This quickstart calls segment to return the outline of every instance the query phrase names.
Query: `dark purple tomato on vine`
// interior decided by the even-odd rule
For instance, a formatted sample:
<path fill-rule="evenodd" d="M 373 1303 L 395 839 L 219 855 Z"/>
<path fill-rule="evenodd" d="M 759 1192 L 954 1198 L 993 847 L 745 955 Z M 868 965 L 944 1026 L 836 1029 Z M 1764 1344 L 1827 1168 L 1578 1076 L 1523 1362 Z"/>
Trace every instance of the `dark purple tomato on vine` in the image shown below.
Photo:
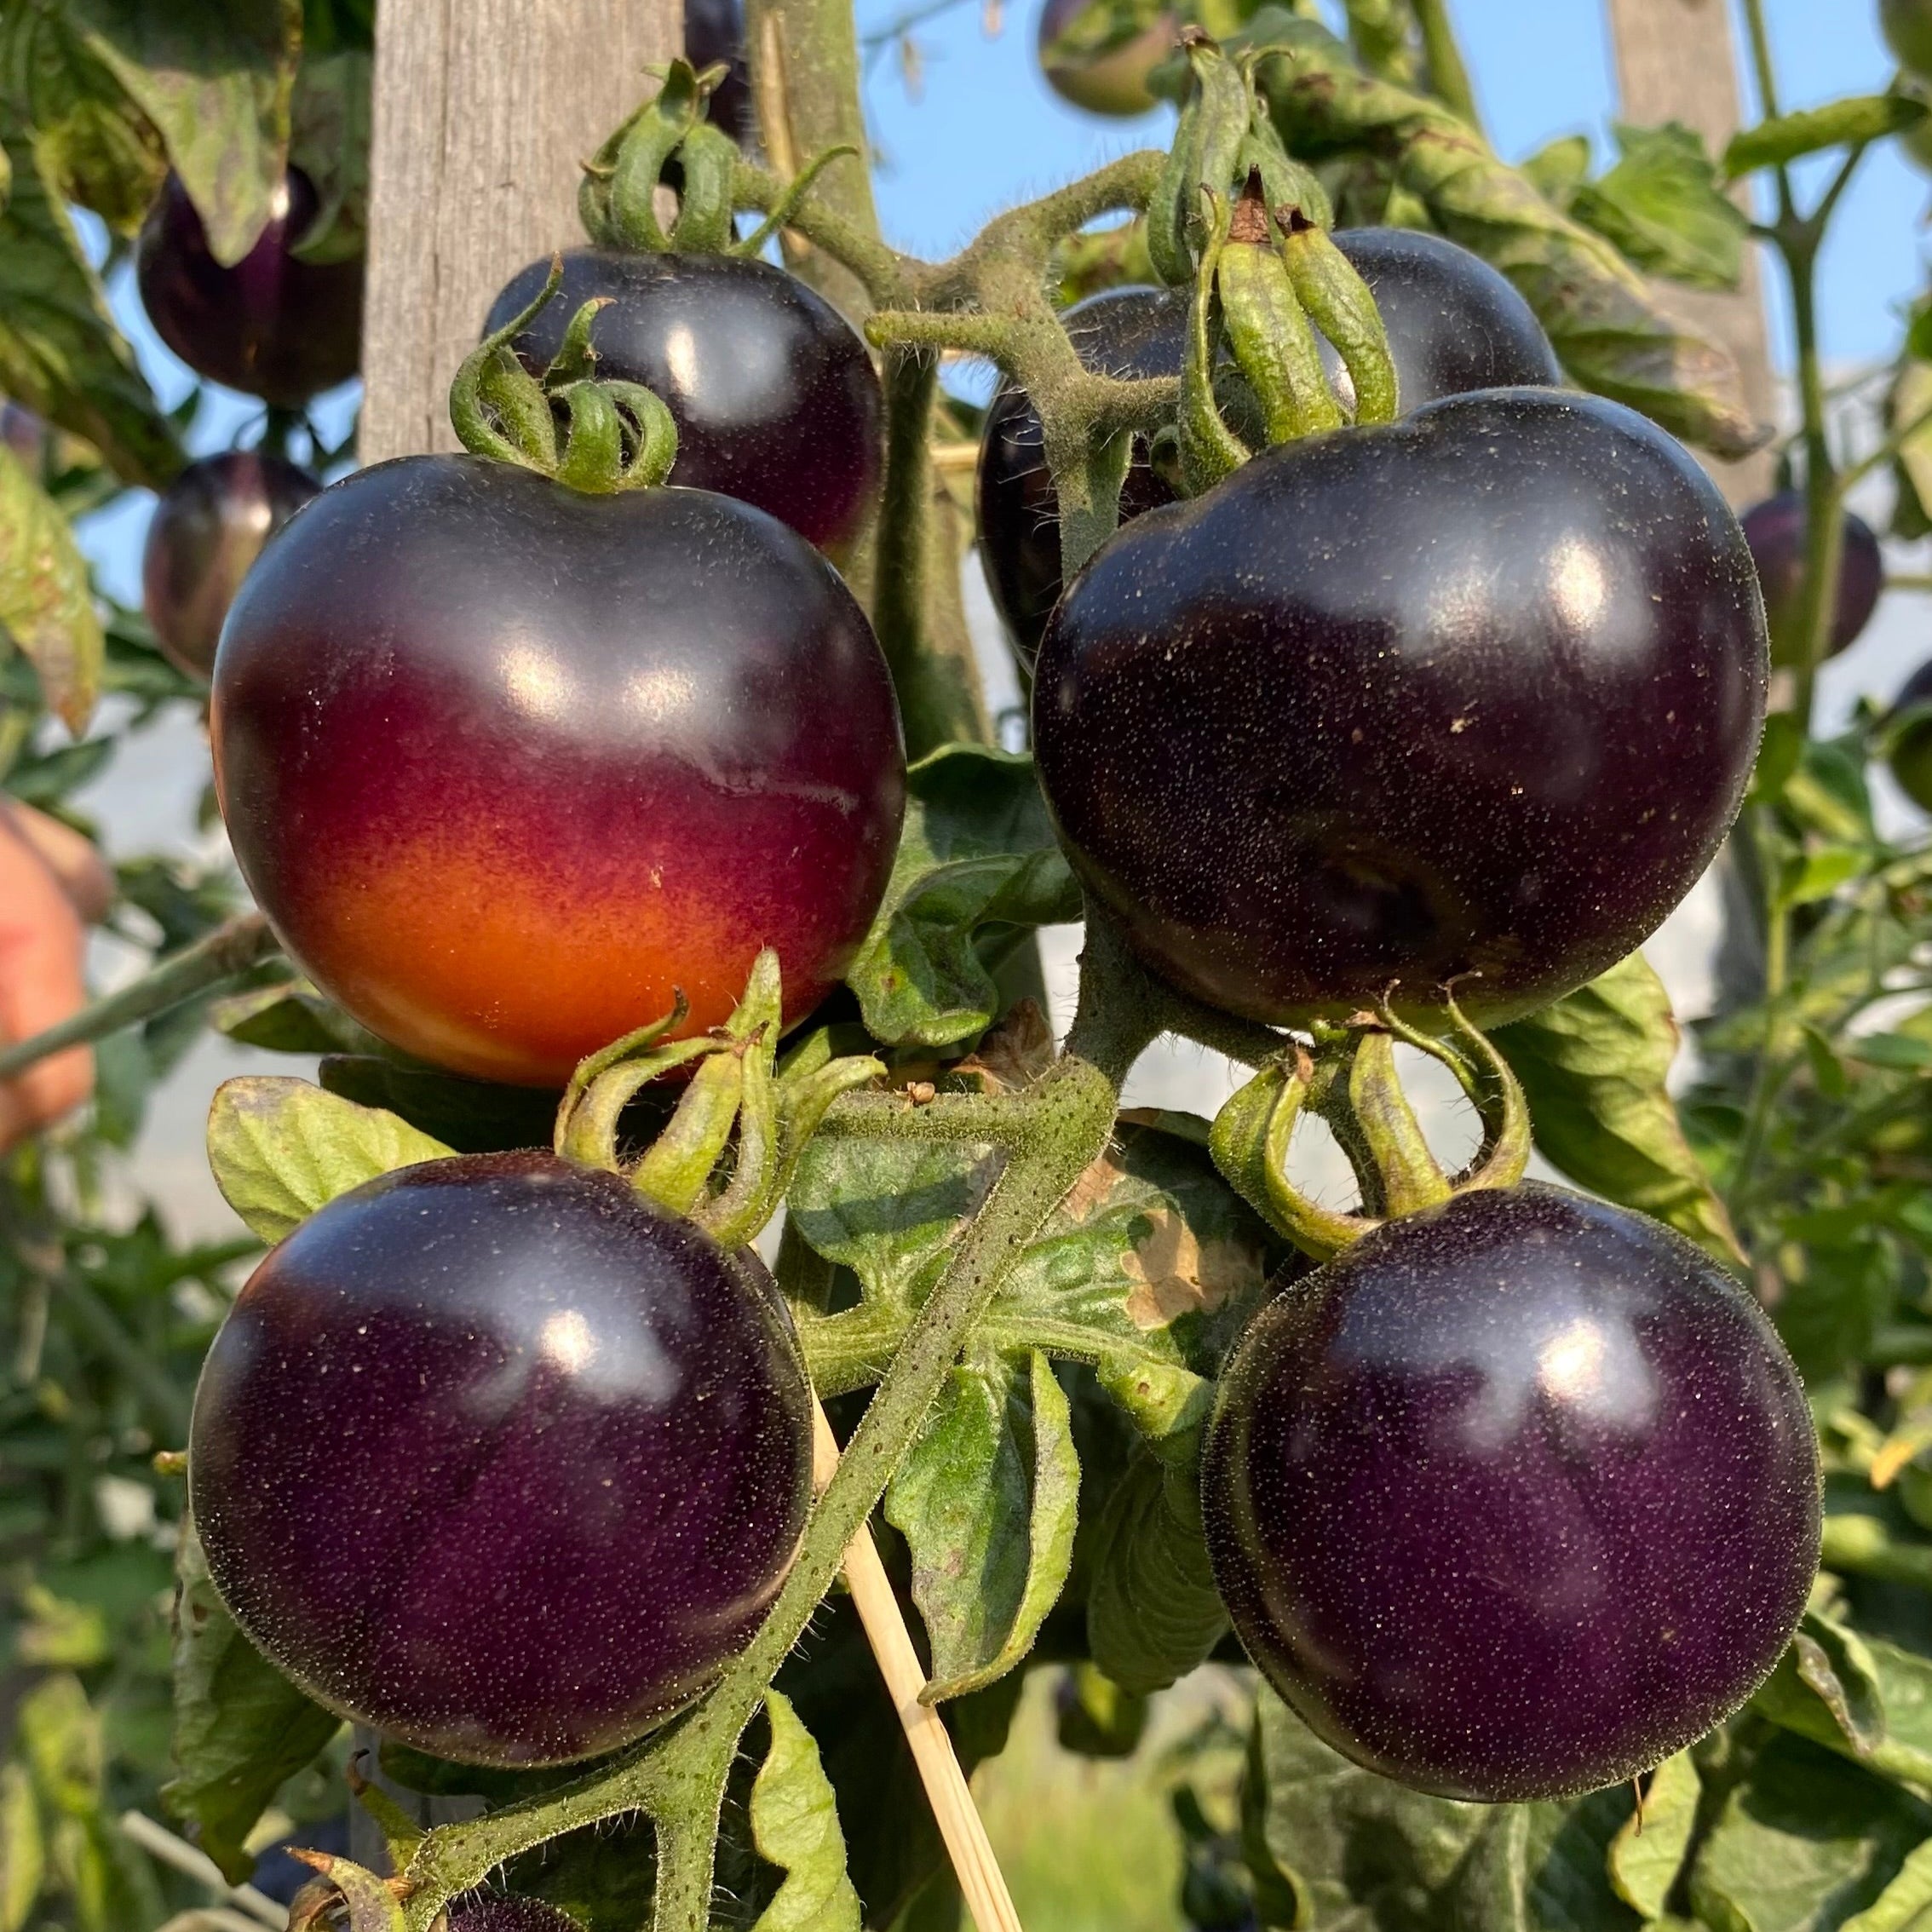
<path fill-rule="evenodd" d="M 1890 768 L 1901 790 L 1923 809 L 1932 814 L 1932 662 L 1926 663 L 1910 677 L 1896 696 L 1892 709 L 1894 724 L 1887 752 Z"/>
<path fill-rule="evenodd" d="M 1745 511 L 1740 521 L 1756 566 L 1766 608 L 1773 662 L 1781 666 L 1798 664 L 1804 653 L 1804 606 L 1808 517 L 1803 493 L 1788 489 Z M 1849 647 L 1866 629 L 1883 590 L 1884 568 L 1878 538 L 1861 518 L 1848 511 L 1843 517 L 1842 563 L 1826 654 L 1833 657 Z"/>
<path fill-rule="evenodd" d="M 693 66 L 700 71 L 718 62 L 727 65 L 727 74 L 708 99 L 708 118 L 742 146 L 754 142 L 756 134 L 756 115 L 751 95 L 745 39 L 745 30 L 742 0 L 684 0 L 683 20 L 685 56 Z"/>
<path fill-rule="evenodd" d="M 190 1498 L 213 1583 L 239 1626 L 278 1667 L 327 1707 L 417 1748 L 458 1762 L 515 1766 L 567 1761 L 619 1746 L 701 1691 L 756 1630 L 795 1556 L 811 1491 L 810 1396 L 797 1343 L 772 1279 L 749 1250 L 727 1254 L 692 1224 L 647 1205 L 623 1177 L 528 1153 L 452 1158 L 386 1174 L 327 1204 L 269 1253 L 247 1284 L 210 1348 L 195 1397 L 190 1435 Z"/>
<path fill-rule="evenodd" d="M 394 1045 L 446 1069 L 515 1084 L 560 1086 L 582 1055 L 687 1001 L 687 1032 L 700 1032 L 728 1017 L 761 947 L 778 950 L 789 1024 L 808 1013 L 842 977 L 883 894 L 904 805 L 904 753 L 890 677 L 865 616 L 831 565 L 791 530 L 743 502 L 681 487 L 586 496 L 522 469 L 460 457 L 402 458 L 359 472 L 324 492 L 267 549 L 230 611 L 214 674 L 211 728 L 219 797 L 239 865 L 259 904 L 303 969 L 351 1015 Z"/>
<path fill-rule="evenodd" d="M 1032 712 L 1038 776 L 1074 867 L 1153 969 L 1215 1007 L 1276 1024 L 1371 1005 L 1389 990 L 1418 1015 L 1448 980 L 1472 1018 L 1492 1023 L 1535 1009 L 1605 970 L 1656 929 L 1712 859 L 1746 786 L 1762 725 L 1767 674 L 1763 621 L 1748 549 L 1722 498 L 1681 446 L 1635 413 L 1602 400 L 1525 388 L 1446 399 L 1401 422 L 1273 447 L 1193 501 L 1148 513 L 1105 544 L 1057 605 L 1037 666 Z"/>
<path fill-rule="evenodd" d="M 579 1922 L 547 1902 L 530 1898 L 505 1895 L 466 1895 L 451 1901 L 446 1909 L 446 1932 L 583 1932 Z"/>
<path fill-rule="evenodd" d="M 184 673 L 205 681 L 211 674 L 221 625 L 241 583 L 269 538 L 322 488 L 309 473 L 279 457 L 260 451 L 234 451 L 193 463 L 160 495 L 149 526 L 142 560 L 142 608 L 164 654 Z"/>
<path fill-rule="evenodd" d="M 1334 239 L 1373 291 L 1387 331 L 1404 413 L 1452 394 L 1493 387 L 1561 384 L 1562 376 L 1550 342 L 1527 302 L 1501 274 L 1475 254 L 1439 237 L 1397 228 L 1338 230 Z M 1025 660 L 1030 664 L 1061 585 L 1057 501 L 1042 451 L 1040 420 L 1021 390 L 1003 388 L 987 414 L 978 480 L 979 524 L 993 601 Z M 1184 357 L 1187 307 L 1183 295 L 1130 288 L 1096 296 L 1068 310 L 1062 319 L 1084 364 L 1099 372 L 1136 377 L 1177 375 Z M 1176 497 L 1176 492 L 1138 450 L 1121 497 L 1122 522 Z M 1345 403 L 1353 407 L 1353 387 L 1337 354 L 1318 336 L 1325 369 Z"/>
<path fill-rule="evenodd" d="M 1729 1274 L 1678 1235 L 1641 1215 L 1534 1182 L 1511 1191 L 1477 1191 L 1384 1227 L 1283 1292 L 1251 1325 L 1225 1368 L 1201 1468 L 1204 1517 L 1216 1579 L 1245 1648 L 1315 1733 L 1355 1762 L 1423 1791 L 1495 1803 L 1560 1797 L 1630 1779 L 1699 1737 L 1744 1703 L 1783 1652 L 1803 1607 L 1820 1555 L 1820 1488 L 1814 1433 L 1797 1371 L 1763 1313 Z"/>
<path fill-rule="evenodd" d="M 541 370 L 559 350 L 569 320 L 589 299 L 608 298 L 589 331 L 601 378 L 641 382 L 670 408 L 680 436 L 673 482 L 738 497 L 779 517 L 817 545 L 837 553 L 854 539 L 875 497 L 883 468 L 882 404 L 878 381 L 863 342 L 832 307 L 803 283 L 768 263 L 729 258 L 582 249 L 565 253 L 561 292 L 515 340 L 516 353 L 534 370 Z M 505 325 L 539 295 L 551 265 L 548 258 L 521 271 L 496 299 L 485 332 Z"/>
<path fill-rule="evenodd" d="M 1116 41 L 1107 30 L 1116 10 L 1112 0 L 1044 0 L 1037 28 L 1037 50 L 1043 73 L 1053 90 L 1067 101 L 1088 112 L 1110 117 L 1134 117 L 1151 112 L 1157 101 L 1147 83 L 1153 70 L 1174 52 L 1179 25 L 1174 14 L 1164 10 L 1124 39 Z"/>
<path fill-rule="evenodd" d="M 318 199 L 306 175 L 290 168 L 275 198 L 270 220 L 249 254 L 231 267 L 215 260 L 201 219 L 178 177 L 170 173 L 141 232 L 136 251 L 137 283 L 147 316 L 170 349 L 198 375 L 285 408 L 298 408 L 315 395 L 355 376 L 359 366 L 363 274 L 361 258 L 328 263 L 307 262 L 292 251 L 316 219 Z"/>

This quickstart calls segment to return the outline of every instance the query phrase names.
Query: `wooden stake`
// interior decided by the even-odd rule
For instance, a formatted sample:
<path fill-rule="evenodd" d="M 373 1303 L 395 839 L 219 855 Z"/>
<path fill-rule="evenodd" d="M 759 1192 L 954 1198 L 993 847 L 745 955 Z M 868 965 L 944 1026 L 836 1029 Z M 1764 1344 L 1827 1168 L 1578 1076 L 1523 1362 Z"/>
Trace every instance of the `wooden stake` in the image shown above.
<path fill-rule="evenodd" d="M 964 1898 L 979 1932 L 1022 1932 L 1019 1918 L 946 1728 L 935 1707 L 920 1699 L 927 1681 L 868 1527 L 862 1526 L 845 1553 L 846 1581 L 911 1751 Z M 822 1407 L 814 1394 L 814 1481 L 822 1492 L 839 1465 L 839 1449 Z"/>

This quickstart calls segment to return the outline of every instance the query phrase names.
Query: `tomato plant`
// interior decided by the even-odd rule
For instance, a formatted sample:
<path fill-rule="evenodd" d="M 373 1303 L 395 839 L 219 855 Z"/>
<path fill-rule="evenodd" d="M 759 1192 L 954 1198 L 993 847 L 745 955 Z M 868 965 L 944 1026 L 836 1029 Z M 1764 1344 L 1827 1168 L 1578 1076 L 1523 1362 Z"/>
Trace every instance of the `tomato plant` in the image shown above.
<path fill-rule="evenodd" d="M 370 181 L 368 0 L 196 9 L 47 0 L 0 9 L 1 288 L 0 603 L 0 808 L 59 887 L 121 741 L 164 710 L 208 732 L 222 857 L 117 863 L 101 997 L 0 1055 L 0 1082 L 90 1045 L 88 1108 L 0 1153 L 0 1512 L 10 1756 L 0 1771 L 0 1932 L 187 1932 L 286 1906 L 294 1932 L 922 1932 L 1016 1918 L 971 1793 L 1002 1781 L 1084 1889 L 1167 1834 L 1176 1925 L 1885 1932 L 1923 1915 L 1932 1827 L 1932 1170 L 1929 673 L 1840 704 L 1879 598 L 1923 593 L 1880 546 L 1929 530 L 1924 316 L 1907 321 L 1879 424 L 1833 410 L 1819 337 L 1819 251 L 1866 155 L 1925 139 L 1917 82 L 1785 115 L 1761 4 L 1743 8 L 1766 112 L 1717 156 L 1682 125 L 1498 158 L 1440 0 L 1043 8 L 1021 53 L 1097 112 L 1174 106 L 1152 147 L 1003 213 L 941 262 L 889 245 L 846 136 L 863 124 L 854 21 L 804 0 L 685 10 L 686 49 L 605 141 L 551 157 L 588 243 L 522 270 L 447 359 L 456 452 L 343 468 L 304 412 L 356 369 L 364 248 L 428 246 Z M 303 1067 L 225 1082 L 208 1113 L 208 1164 L 243 1233 L 186 1247 L 124 1185 L 147 1097 L 213 1030 Z M 1699 463 L 1766 446 L 1736 368 L 1657 285 L 1731 288 L 1759 247 L 1791 302 L 1797 420 L 1741 522 Z M 264 404 L 227 451 L 147 388 L 101 279 L 129 251 L 148 319 L 191 371 Z M 961 617 L 957 524 L 969 506 L 1031 699 L 997 749 Z M 1705 877 L 1725 929 L 1693 1061 L 1642 946 Z M 1213 1118 L 1123 1105 L 1136 1061 L 1170 1035 L 1239 1070 Z M 1089 1853 L 1026 1780 L 1048 1751 L 1111 1761 L 1130 1799 Z M 152 491 L 141 612 L 116 603 L 97 511 Z M 1038 933 L 1085 926 L 1071 1023 L 1047 1020 Z M 1460 1095 L 1476 1144 L 1458 1161 L 1417 1095 L 1423 1062 Z M 984 416 L 940 378 L 961 357 L 998 372 Z M 1353 1185 L 1310 1180 L 1319 1122 Z M 0 981 L 32 954 L 0 905 Z M 1916 74 L 1912 8 L 1879 19 Z"/>

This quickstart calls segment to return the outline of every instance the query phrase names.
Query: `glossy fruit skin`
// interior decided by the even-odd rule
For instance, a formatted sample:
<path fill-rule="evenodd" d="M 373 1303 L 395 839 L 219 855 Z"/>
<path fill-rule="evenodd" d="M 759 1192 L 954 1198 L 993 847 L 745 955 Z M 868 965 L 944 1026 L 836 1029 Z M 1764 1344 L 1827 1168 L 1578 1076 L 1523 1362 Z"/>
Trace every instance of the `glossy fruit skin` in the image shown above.
<path fill-rule="evenodd" d="M 359 367 L 363 280 L 362 259 L 328 263 L 308 263 L 290 252 L 314 221 L 318 204 L 313 188 L 301 170 L 290 169 L 266 228 L 250 253 L 232 267 L 220 265 L 210 252 L 201 220 L 177 176 L 170 174 L 141 230 L 136 250 L 136 273 L 142 304 L 157 332 L 181 360 L 204 377 L 291 410 L 354 376 Z"/>
<path fill-rule="evenodd" d="M 756 124 L 745 51 L 745 30 L 742 0 L 684 0 L 683 25 L 686 58 L 698 71 L 722 61 L 729 69 L 725 78 L 708 99 L 708 118 L 742 146 L 752 145 L 756 140 Z"/>
<path fill-rule="evenodd" d="M 1774 664 L 1795 665 L 1803 656 L 1808 515 L 1804 495 L 1797 491 L 1785 491 L 1745 510 L 1740 521 L 1757 568 L 1766 609 Z M 1835 656 L 1849 647 L 1865 630 L 1883 591 L 1884 567 L 1878 538 L 1864 520 L 1849 511 L 1844 515 L 1841 572 L 1826 655 Z"/>
<path fill-rule="evenodd" d="M 778 949 L 789 1024 L 809 1011 L 842 975 L 883 894 L 904 806 L 904 754 L 891 679 L 863 614 L 829 563 L 777 520 L 733 499 L 679 487 L 589 497 L 510 465 L 440 457 L 400 458 L 358 473 L 324 492 L 266 550 L 232 609 L 216 662 L 210 722 L 218 791 L 238 860 L 256 900 L 303 969 L 355 1018 L 395 1045 L 443 1068 L 515 1084 L 560 1086 L 583 1055 L 688 1000 L 687 1033 L 727 1018 L 762 946 Z"/>
<path fill-rule="evenodd" d="M 1172 14 L 1163 13 L 1130 41 L 1103 54 L 1077 59 L 1051 56 L 1052 45 L 1090 3 L 1092 0 L 1045 0 L 1038 24 L 1036 45 L 1043 74 L 1053 90 L 1071 104 L 1092 113 L 1113 118 L 1130 118 L 1148 112 L 1158 104 L 1147 83 L 1153 69 L 1170 54 L 1176 43 L 1177 22 Z"/>
<path fill-rule="evenodd" d="M 1482 388 L 1525 385 L 1558 386 L 1563 378 L 1553 349 L 1527 302 L 1502 275 L 1475 254 L 1440 238 L 1397 228 L 1338 230 L 1335 242 L 1371 286 L 1387 330 L 1405 414 L 1447 396 Z M 1009 386 L 1001 390 L 986 417 L 978 481 L 979 520 L 992 598 L 1025 663 L 1031 664 L 1061 585 L 1056 499 L 1042 452 L 1039 420 L 1023 392 Z M 1098 371 L 1129 377 L 1178 375 L 1185 355 L 1186 297 L 1172 292 L 1134 289 L 1109 291 L 1070 308 L 1062 319 L 1084 364 Z M 1138 453 L 1121 497 L 1123 523 L 1176 496 Z M 1318 335 L 1325 369 L 1343 400 L 1353 406 L 1353 387 L 1338 354 Z"/>
<path fill-rule="evenodd" d="M 579 1922 L 548 1903 L 533 1898 L 481 1895 L 467 1895 L 451 1901 L 446 1909 L 447 1932 L 583 1932 Z"/>
<path fill-rule="evenodd" d="M 590 330 L 601 377 L 641 382 L 668 405 L 680 434 L 673 482 L 735 497 L 778 516 L 819 547 L 837 553 L 854 539 L 876 496 L 883 469 L 883 406 L 877 378 L 862 341 L 831 306 L 803 283 L 767 263 L 734 259 L 582 249 L 565 253 L 561 291 L 515 343 L 526 364 L 540 370 L 557 351 L 571 316 L 589 299 L 609 298 Z M 506 325 L 540 292 L 551 265 L 548 257 L 520 272 L 496 298 L 485 331 Z"/>
<path fill-rule="evenodd" d="M 1814 1434 L 1797 1373 L 1768 1320 L 1731 1277 L 1681 1237 L 1643 1216 L 1537 1182 L 1475 1193 L 1388 1225 L 1291 1286 L 1256 1318 L 1228 1364 L 1203 1452 L 1203 1512 L 1217 1582 L 1248 1654 L 1312 1729 L 1355 1762 L 1426 1791 L 1497 1803 L 1565 1797 L 1630 1779 L 1693 1740 L 1742 1704 L 1779 1659 L 1801 1614 L 1820 1555 L 1820 1488 Z"/>
<path fill-rule="evenodd" d="M 307 471 L 279 457 L 253 451 L 233 451 L 193 463 L 160 495 L 149 526 L 142 558 L 143 610 L 164 653 L 183 672 L 204 681 L 210 676 L 222 623 L 243 579 L 270 537 L 322 488 Z"/>
<path fill-rule="evenodd" d="M 1662 922 L 1713 856 L 1746 785 L 1762 724 L 1767 675 L 1762 617 L 1748 550 L 1726 504 L 1682 447 L 1635 413 L 1602 400 L 1525 388 L 1447 399 L 1400 423 L 1272 448 L 1193 502 L 1150 513 L 1110 539 L 1059 602 L 1038 664 L 1032 713 L 1038 773 L 1074 867 L 1152 968 L 1215 1007 L 1275 1023 L 1371 1006 L 1390 986 L 1416 1012 L 1451 978 L 1470 1017 L 1490 1023 L 1533 1010 L 1620 960 Z"/>
<path fill-rule="evenodd" d="M 1880 26 L 1887 43 L 1902 67 L 1916 76 L 1932 78 L 1932 5 L 1926 0 L 1879 0 Z"/>
<path fill-rule="evenodd" d="M 693 1225 L 650 1206 L 619 1176 L 525 1153 L 452 1158 L 383 1175 L 326 1205 L 273 1251 L 251 1277 L 214 1343 L 199 1381 L 191 1423 L 190 1500 L 216 1590 L 255 1644 L 319 1702 L 417 1748 L 459 1762 L 506 1765 L 564 1762 L 618 1747 L 698 1693 L 751 1636 L 793 1561 L 811 1492 L 809 1385 L 781 1297 L 755 1255 L 724 1252 Z"/>
<path fill-rule="evenodd" d="M 1909 798 L 1923 810 L 1932 814 L 1932 715 L 1905 725 L 1893 736 L 1888 757 L 1894 777 Z M 1932 708 L 1932 661 L 1927 662 L 1909 678 L 1894 700 L 1893 715 L 1898 717 L 1917 708 Z"/>

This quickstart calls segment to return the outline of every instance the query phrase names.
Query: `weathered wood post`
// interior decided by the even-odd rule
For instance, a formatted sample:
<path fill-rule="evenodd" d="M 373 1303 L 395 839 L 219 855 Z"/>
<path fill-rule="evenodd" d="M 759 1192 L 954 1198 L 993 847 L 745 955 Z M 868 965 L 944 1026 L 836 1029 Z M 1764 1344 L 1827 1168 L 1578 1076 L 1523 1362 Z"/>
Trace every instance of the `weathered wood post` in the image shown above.
<path fill-rule="evenodd" d="M 1741 120 L 1738 72 L 1728 0 L 1607 0 L 1623 119 L 1647 127 L 1675 120 L 1703 135 L 1712 154 L 1720 154 Z M 1739 365 L 1746 405 L 1762 421 L 1774 420 L 1776 403 L 1757 251 L 1747 248 L 1743 279 L 1736 292 L 1701 292 L 1670 285 L 1663 299 L 1688 323 L 1728 348 Z M 1774 459 L 1761 451 L 1739 463 L 1709 464 L 1734 504 L 1745 505 L 1771 492 Z"/>

